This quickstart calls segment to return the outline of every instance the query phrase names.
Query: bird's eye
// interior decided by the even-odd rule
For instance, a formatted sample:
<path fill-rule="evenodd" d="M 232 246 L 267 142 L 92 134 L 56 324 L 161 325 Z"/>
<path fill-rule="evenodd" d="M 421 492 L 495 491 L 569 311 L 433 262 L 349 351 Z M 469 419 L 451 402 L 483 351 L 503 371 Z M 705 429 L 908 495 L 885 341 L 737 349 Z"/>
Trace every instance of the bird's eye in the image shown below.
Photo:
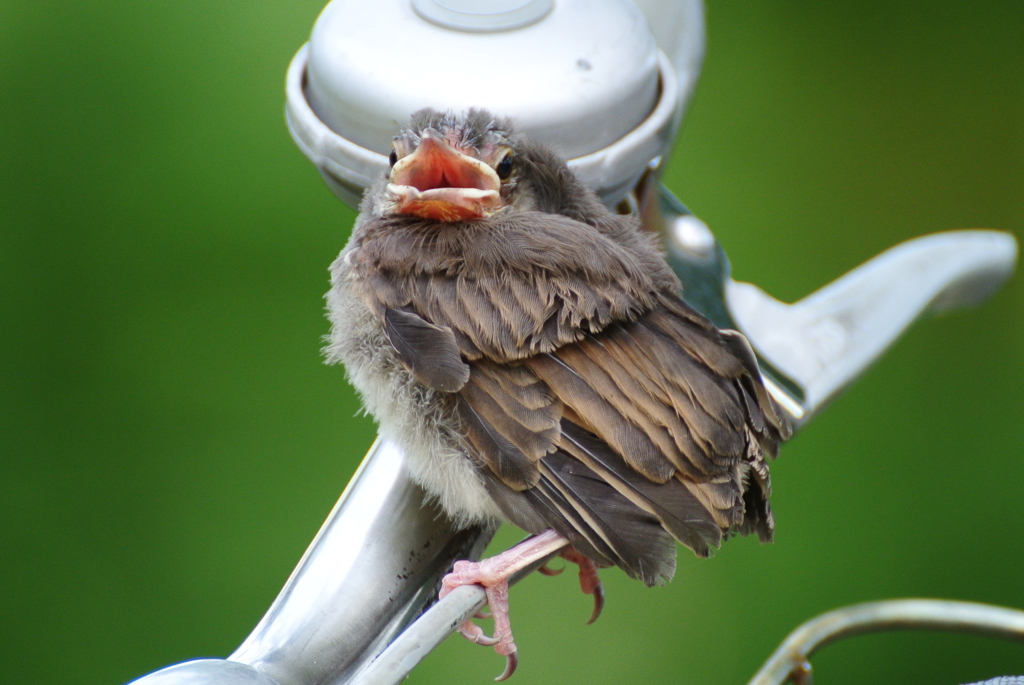
<path fill-rule="evenodd" d="M 397 152 L 394 148 L 392 150 L 389 157 L 389 163 L 392 168 L 396 163 L 398 161 Z"/>
<path fill-rule="evenodd" d="M 506 180 L 510 177 L 513 167 L 513 154 L 509 151 L 502 159 L 495 168 L 496 173 L 501 180 Z"/>

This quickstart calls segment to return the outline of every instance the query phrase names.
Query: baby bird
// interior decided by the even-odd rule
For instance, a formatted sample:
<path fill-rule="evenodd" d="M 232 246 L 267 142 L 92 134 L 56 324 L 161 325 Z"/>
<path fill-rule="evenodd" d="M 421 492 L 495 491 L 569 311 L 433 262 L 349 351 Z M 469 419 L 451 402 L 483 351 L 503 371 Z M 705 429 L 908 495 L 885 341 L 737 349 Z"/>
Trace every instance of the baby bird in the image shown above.
<path fill-rule="evenodd" d="M 515 669 L 517 655 L 507 617 L 507 577 L 512 572 L 557 551 L 580 565 L 583 589 L 596 595 L 595 618 L 602 598 L 595 568 L 615 565 L 649 586 L 669 581 L 675 571 L 675 540 L 703 558 L 729 533 L 754 534 L 769 542 L 773 531 L 767 463 L 792 430 L 766 390 L 749 343 L 737 331 L 719 330 L 680 298 L 681 285 L 658 250 L 654 237 L 640 228 L 637 218 L 610 213 L 554 153 L 514 132 L 511 122 L 478 109 L 461 116 L 424 108 L 394 140 L 390 172 L 366 191 L 351 239 L 331 267 L 329 362 L 341 362 L 383 435 L 404 448 L 411 475 L 458 525 L 507 520 L 535 536 L 509 552 L 478 564 L 459 562 L 443 583 L 442 594 L 461 583 L 485 584 L 496 629 L 492 639 L 469 621 L 460 632 L 508 657 L 503 679 Z"/>

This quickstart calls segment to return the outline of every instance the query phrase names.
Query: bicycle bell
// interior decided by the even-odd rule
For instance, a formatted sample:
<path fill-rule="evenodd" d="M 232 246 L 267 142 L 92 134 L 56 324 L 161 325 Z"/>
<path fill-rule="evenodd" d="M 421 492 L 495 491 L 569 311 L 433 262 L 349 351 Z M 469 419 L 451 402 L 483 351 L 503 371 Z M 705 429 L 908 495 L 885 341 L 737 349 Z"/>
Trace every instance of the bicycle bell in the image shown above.
<path fill-rule="evenodd" d="M 702 5 L 699 1 L 559 0 L 383 0 L 373 3 L 332 0 L 317 18 L 310 40 L 294 57 L 288 71 L 286 118 L 295 142 L 321 173 L 330 188 L 349 205 L 357 205 L 366 186 L 387 172 L 392 137 L 408 122 L 411 113 L 426 106 L 458 112 L 478 106 L 515 120 L 518 130 L 557 149 L 579 177 L 613 207 L 634 187 L 641 176 L 668 152 L 699 71 L 704 42 Z"/>

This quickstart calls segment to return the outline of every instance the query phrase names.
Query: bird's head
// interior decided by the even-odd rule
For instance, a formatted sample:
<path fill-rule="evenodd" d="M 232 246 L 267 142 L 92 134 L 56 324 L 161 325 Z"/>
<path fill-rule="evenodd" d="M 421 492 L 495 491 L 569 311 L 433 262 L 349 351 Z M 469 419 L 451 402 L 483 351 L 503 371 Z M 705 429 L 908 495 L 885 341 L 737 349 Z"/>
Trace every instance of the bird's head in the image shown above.
<path fill-rule="evenodd" d="M 472 110 L 462 117 L 427 109 L 414 113 L 410 126 L 394 138 L 390 161 L 391 166 L 385 192 L 384 214 L 414 216 L 444 222 L 484 219 L 506 208 L 513 201 L 519 174 L 516 148 L 509 122 L 496 119 L 484 110 Z"/>

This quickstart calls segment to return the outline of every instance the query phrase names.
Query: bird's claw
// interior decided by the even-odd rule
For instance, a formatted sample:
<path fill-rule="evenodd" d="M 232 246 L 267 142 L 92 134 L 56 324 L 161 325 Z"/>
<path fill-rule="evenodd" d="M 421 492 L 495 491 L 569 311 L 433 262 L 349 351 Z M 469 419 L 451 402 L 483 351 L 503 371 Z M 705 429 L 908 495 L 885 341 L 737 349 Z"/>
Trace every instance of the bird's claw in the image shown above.
<path fill-rule="evenodd" d="M 486 646 L 496 646 L 500 641 L 500 639 L 486 635 L 480 627 L 471 621 L 466 621 L 457 628 L 457 632 L 465 638 L 476 644 Z"/>
<path fill-rule="evenodd" d="M 506 656 L 506 666 L 503 672 L 499 676 L 495 678 L 495 681 L 503 681 L 510 677 L 515 671 L 518 665 L 518 660 L 517 651 L 514 651 L 507 655 Z"/>
<path fill-rule="evenodd" d="M 465 621 L 456 629 L 462 636 L 476 644 L 493 647 L 497 653 L 506 657 L 506 668 L 497 680 L 503 680 L 511 676 L 518 664 L 517 649 L 513 639 L 508 613 L 508 583 L 504 577 L 492 575 L 475 562 L 459 561 L 453 566 L 453 572 L 443 578 L 441 594 L 442 598 L 457 586 L 471 584 L 479 584 L 484 587 L 491 612 L 487 614 L 477 613 L 476 617 L 491 616 L 494 620 L 494 636 L 489 636 L 471 620 Z"/>
<path fill-rule="evenodd" d="M 596 587 L 593 589 L 594 605 L 592 613 L 590 617 L 586 622 L 587 625 L 594 623 L 602 612 L 604 604 L 604 596 L 603 587 L 599 582 Z"/>
<path fill-rule="evenodd" d="M 536 570 L 541 574 L 550 577 L 559 575 L 565 570 L 564 566 L 558 569 L 552 569 L 545 563 Z"/>
<path fill-rule="evenodd" d="M 588 625 L 596 621 L 602 612 L 604 605 L 604 596 L 603 587 L 597 572 L 597 564 L 571 547 L 561 550 L 560 556 L 566 560 L 579 566 L 579 579 L 582 592 L 593 596 L 594 602 L 592 613 L 586 623 Z M 558 575 L 564 568 L 553 572 L 544 565 L 538 570 L 545 575 Z"/>
<path fill-rule="evenodd" d="M 454 589 L 463 585 L 481 585 L 485 589 L 486 597 L 494 623 L 493 637 L 485 635 L 482 629 L 470 620 L 463 622 L 457 629 L 460 634 L 477 644 L 492 646 L 498 654 L 506 657 L 506 666 L 503 672 L 496 680 L 501 681 L 511 676 L 518 665 L 517 648 L 513 639 L 508 610 L 508 578 L 516 572 L 555 553 L 567 545 L 567 540 L 552 530 L 548 530 L 530 538 L 513 548 L 494 557 L 477 562 L 461 560 L 454 564 L 451 572 L 443 578 L 439 596 L 443 598 Z"/>

